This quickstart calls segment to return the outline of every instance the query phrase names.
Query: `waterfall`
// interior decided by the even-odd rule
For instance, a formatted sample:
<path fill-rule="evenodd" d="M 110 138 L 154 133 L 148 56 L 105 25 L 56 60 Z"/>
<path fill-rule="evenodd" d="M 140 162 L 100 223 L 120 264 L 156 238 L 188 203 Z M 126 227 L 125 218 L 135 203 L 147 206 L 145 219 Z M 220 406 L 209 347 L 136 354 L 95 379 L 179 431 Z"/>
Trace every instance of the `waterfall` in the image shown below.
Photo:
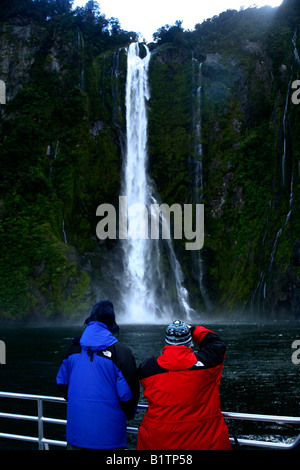
<path fill-rule="evenodd" d="M 289 199 L 288 210 L 283 224 L 276 233 L 269 261 L 264 268 L 260 270 L 259 280 L 257 286 L 250 299 L 250 311 L 255 314 L 255 309 L 260 310 L 260 301 L 262 301 L 262 311 L 264 311 L 268 291 L 270 295 L 272 284 L 272 273 L 274 261 L 280 239 L 285 228 L 288 224 L 290 220 L 293 208 L 294 194 L 293 186 L 294 182 L 293 167 L 293 154 L 291 157 L 291 171 L 289 193 Z M 298 78 L 300 59 L 296 44 L 297 38 L 297 32 L 296 28 L 292 39 L 294 58 L 294 63 L 291 67 L 291 73 L 287 89 L 282 120 L 283 138 L 283 150 L 281 162 L 281 177 L 282 187 L 286 186 L 286 165 L 287 143 L 287 135 L 288 131 L 287 127 L 290 96 L 291 85 L 293 80 L 293 76 L 296 72 Z M 271 202 L 270 200 L 267 216 L 265 232 L 262 243 L 262 250 L 264 249 L 266 236 L 268 227 L 269 216 L 271 208 Z"/>
<path fill-rule="evenodd" d="M 149 91 L 147 77 L 150 55 L 147 47 L 144 59 L 139 58 L 139 43 L 132 43 L 128 50 L 126 96 L 126 120 L 127 142 L 125 171 L 124 192 L 127 198 L 127 205 L 140 204 L 146 206 L 149 202 L 149 189 L 146 175 L 147 153 L 146 155 L 147 133 L 146 102 L 149 98 Z M 124 249 L 124 258 L 126 273 L 126 280 L 127 314 L 128 320 L 137 321 L 150 321 L 156 308 L 154 293 L 147 281 L 146 261 L 148 240 L 141 238 L 134 239 L 131 235 L 135 219 L 128 214 L 128 231 L 129 237 Z"/>
<path fill-rule="evenodd" d="M 259 271 L 260 271 L 259 279 L 256 288 L 253 293 L 250 300 L 250 311 L 252 314 L 260 311 L 260 303 L 263 291 L 263 311 L 264 309 L 264 301 L 266 292 L 265 269 L 260 265 Z M 267 234 L 269 221 L 270 213 L 272 209 L 272 202 L 270 199 L 269 203 L 266 220 L 265 225 L 264 235 L 262 240 L 261 249 L 261 253 L 263 253 L 265 246 L 265 242 Z"/>
<path fill-rule="evenodd" d="M 259 280 L 256 288 L 250 299 L 250 310 L 253 314 L 260 310 L 260 300 L 262 300 L 262 312 L 266 311 L 265 310 L 266 294 L 268 288 L 269 292 L 271 288 L 272 277 L 272 273 L 273 265 L 278 244 L 282 234 L 290 219 L 292 213 L 294 196 L 293 191 L 293 175 L 292 173 L 291 178 L 289 200 L 289 206 L 287 215 L 286 215 L 284 223 L 277 232 L 273 245 L 271 254 L 269 262 L 267 266 L 265 266 L 264 270 L 261 270 Z M 269 210 L 268 212 L 266 226 L 262 244 L 262 249 L 264 248 L 266 233 L 268 224 L 269 214 Z M 271 209 L 271 202 L 269 205 L 269 209 Z"/>
<path fill-rule="evenodd" d="M 283 137 L 284 141 L 283 145 L 282 166 L 282 185 L 285 186 L 286 180 L 285 174 L 286 168 L 286 150 L 287 146 L 286 135 L 286 122 L 288 110 L 288 106 L 290 97 L 290 92 L 294 73 L 296 72 L 297 79 L 298 77 L 299 68 L 300 64 L 300 59 L 299 54 L 297 48 L 297 29 L 295 29 L 292 40 L 294 59 L 294 63 L 291 67 L 291 73 L 289 82 L 286 96 L 285 107 L 283 117 Z"/>
<path fill-rule="evenodd" d="M 272 268 L 276 251 L 277 249 L 278 242 L 284 229 L 288 223 L 290 219 L 292 211 L 293 203 L 293 174 L 292 172 L 291 179 L 290 189 L 289 202 L 289 209 L 285 219 L 285 221 L 283 225 L 278 231 L 276 235 L 272 250 L 270 261 L 269 270 L 270 276 L 271 274 Z"/>
<path fill-rule="evenodd" d="M 203 204 L 203 158 L 202 135 L 202 82 L 201 78 L 202 70 L 202 62 L 198 63 L 196 59 L 192 58 L 194 94 L 194 110 L 193 114 L 194 140 L 194 157 L 190 158 L 191 190 L 192 202 L 195 204 Z M 192 254 L 200 293 L 205 310 L 210 310 L 211 305 L 207 291 L 204 284 L 204 276 L 205 268 L 202 254 L 202 250 L 196 250 L 192 252 Z"/>
<path fill-rule="evenodd" d="M 294 57 L 296 65 L 297 66 L 299 67 L 300 65 L 300 59 L 298 51 L 296 41 L 297 43 L 297 28 L 295 28 L 295 29 L 292 41 L 294 49 Z M 297 75 L 298 77 L 298 72 Z"/>
<path fill-rule="evenodd" d="M 47 146 L 46 154 L 48 157 L 52 157 L 52 154 L 53 156 L 53 161 L 50 161 L 50 169 L 49 176 L 52 182 L 53 180 L 53 173 L 54 167 L 57 157 L 58 154 L 59 140 L 57 140 L 56 143 L 54 154 L 53 154 L 51 144 Z"/>
<path fill-rule="evenodd" d="M 81 31 L 78 28 L 77 33 L 77 41 L 78 53 L 80 65 L 80 80 L 78 84 L 79 89 L 84 89 L 85 78 L 84 73 L 84 47 L 85 47 L 84 43 L 84 39 Z"/>
<path fill-rule="evenodd" d="M 55 162 L 57 158 L 59 143 L 59 139 L 58 141 L 57 139 L 56 144 L 54 155 L 54 160 Z"/>
<path fill-rule="evenodd" d="M 112 100 L 113 104 L 112 109 L 112 122 L 118 128 L 119 132 L 121 128 L 119 121 L 119 116 L 122 111 L 121 106 L 119 100 L 119 56 L 121 49 L 120 49 L 113 53 L 113 57 L 111 71 L 111 80 Z"/>
<path fill-rule="evenodd" d="M 289 100 L 289 96 L 292 82 L 293 72 L 294 71 L 292 71 L 290 79 L 286 96 L 285 106 L 283 116 L 283 123 L 282 121 L 283 129 L 283 144 L 282 165 L 282 186 L 285 186 L 286 178 L 285 171 L 286 173 L 286 160 L 287 140 L 286 123 L 288 108 Z"/>
<path fill-rule="evenodd" d="M 154 184 L 147 173 L 148 156 L 147 151 L 147 113 L 146 104 L 150 97 L 148 81 L 148 72 L 150 57 L 149 49 L 144 44 L 145 56 L 140 58 L 140 46 L 138 42 L 129 45 L 127 55 L 126 110 L 126 155 L 123 172 L 122 193 L 126 197 L 128 213 L 123 216 L 127 218 L 127 237 L 120 235 L 122 245 L 124 266 L 123 291 L 124 316 L 123 321 L 135 323 L 147 323 L 168 322 L 181 314 L 188 320 L 191 310 L 188 304 L 188 295 L 186 290 L 183 286 L 183 277 L 180 265 L 175 255 L 171 240 L 164 240 L 166 247 L 166 252 L 162 251 L 162 240 L 152 239 L 147 236 L 147 224 L 137 227 L 138 217 L 145 208 L 158 203 L 158 197 L 155 193 Z M 172 298 L 167 287 L 171 277 L 174 281 L 172 294 L 176 299 Z M 169 270 L 166 274 L 163 269 L 167 257 L 169 265 Z M 145 236 L 136 236 L 139 229 L 139 234 Z M 147 221 L 147 213 L 143 219 Z"/>
<path fill-rule="evenodd" d="M 64 243 L 68 244 L 66 243 L 68 243 L 65 229 L 65 223 L 64 216 L 62 213 L 62 230 L 64 239 Z"/>

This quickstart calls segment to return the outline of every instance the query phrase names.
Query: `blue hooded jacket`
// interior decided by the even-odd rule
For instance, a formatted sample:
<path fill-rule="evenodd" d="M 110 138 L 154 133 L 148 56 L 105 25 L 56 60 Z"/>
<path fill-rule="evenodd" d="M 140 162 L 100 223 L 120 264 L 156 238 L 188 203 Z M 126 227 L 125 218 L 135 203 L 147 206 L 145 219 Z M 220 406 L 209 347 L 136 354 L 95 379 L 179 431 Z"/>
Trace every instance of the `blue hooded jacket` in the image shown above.
<path fill-rule="evenodd" d="M 74 446 L 92 449 L 113 449 L 126 447 L 127 435 L 126 430 L 127 418 L 133 418 L 139 395 L 139 383 L 137 377 L 136 363 L 130 349 L 123 345 L 115 338 L 106 325 L 98 321 L 90 321 L 80 339 L 75 339 L 60 367 L 57 376 L 57 385 L 68 392 L 64 394 L 68 401 L 67 410 L 67 442 Z"/>

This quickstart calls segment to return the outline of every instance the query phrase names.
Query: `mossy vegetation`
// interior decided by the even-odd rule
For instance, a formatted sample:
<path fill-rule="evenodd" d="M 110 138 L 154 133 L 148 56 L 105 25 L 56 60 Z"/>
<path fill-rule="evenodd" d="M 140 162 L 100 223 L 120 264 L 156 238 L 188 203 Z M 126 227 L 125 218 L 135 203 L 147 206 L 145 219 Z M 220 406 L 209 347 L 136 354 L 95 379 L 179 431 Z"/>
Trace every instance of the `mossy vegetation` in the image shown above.
<path fill-rule="evenodd" d="M 184 204 L 192 201 L 191 187 L 194 183 L 189 164 L 195 156 L 195 79 L 192 62 L 201 64 L 201 108 L 204 185 L 199 191 L 205 207 L 205 244 L 202 252 L 205 268 L 205 286 L 217 311 L 237 312 L 250 308 L 260 279 L 262 283 L 261 304 L 269 316 L 299 318 L 299 261 L 300 205 L 299 176 L 300 146 L 298 136 L 300 132 L 299 108 L 291 103 L 288 85 L 298 76 L 292 40 L 300 18 L 298 0 L 285 0 L 280 8 L 251 8 L 240 12 L 229 10 L 196 26 L 194 31 L 184 31 L 180 20 L 173 26 L 163 26 L 155 34 L 155 42 L 149 45 L 152 55 L 149 71 L 150 97 L 148 104 L 149 127 L 148 132 L 149 170 L 162 202 Z M 0 234 L 1 244 L 0 275 L 0 318 L 15 318 L 36 315 L 55 317 L 81 315 L 93 300 L 95 277 L 101 282 L 101 275 L 92 271 L 108 258 L 113 243 L 98 243 L 96 237 L 96 209 L 102 202 L 117 205 L 120 192 L 126 126 L 125 117 L 126 47 L 136 37 L 135 33 L 123 31 L 116 19 L 106 19 L 94 2 L 88 2 L 86 7 L 72 10 L 70 0 L 17 0 L 7 2 L 1 13 L 0 33 L 3 45 L 0 55 L 0 77 L 7 85 L 7 103 L 0 107 L 0 142 L 1 164 L 0 197 Z M 175 241 L 175 247 L 185 275 L 185 282 L 195 306 L 203 308 L 191 257 L 180 241 Z M 282 157 L 285 150 L 284 184 L 282 178 Z M 300 51 L 300 37 L 298 33 L 296 45 Z M 282 122 L 286 111 L 286 127 Z M 15 51 L 11 57 L 11 43 Z"/>

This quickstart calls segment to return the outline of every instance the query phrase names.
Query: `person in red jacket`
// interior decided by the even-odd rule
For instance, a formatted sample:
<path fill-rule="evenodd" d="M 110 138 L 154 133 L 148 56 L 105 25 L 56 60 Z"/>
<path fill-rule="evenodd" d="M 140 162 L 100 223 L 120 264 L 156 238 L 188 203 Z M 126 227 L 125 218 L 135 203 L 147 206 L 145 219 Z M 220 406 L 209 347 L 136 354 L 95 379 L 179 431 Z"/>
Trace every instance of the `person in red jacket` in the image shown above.
<path fill-rule="evenodd" d="M 231 450 L 228 429 L 221 412 L 220 405 L 219 388 L 226 351 L 226 343 L 214 332 L 201 326 L 191 327 L 181 320 L 176 320 L 166 328 L 165 345 L 161 355 L 152 357 L 140 364 L 138 371 L 145 397 L 148 402 L 148 408 L 139 428 L 137 443 L 137 450 Z M 193 343 L 198 346 L 198 350 L 193 349 Z"/>

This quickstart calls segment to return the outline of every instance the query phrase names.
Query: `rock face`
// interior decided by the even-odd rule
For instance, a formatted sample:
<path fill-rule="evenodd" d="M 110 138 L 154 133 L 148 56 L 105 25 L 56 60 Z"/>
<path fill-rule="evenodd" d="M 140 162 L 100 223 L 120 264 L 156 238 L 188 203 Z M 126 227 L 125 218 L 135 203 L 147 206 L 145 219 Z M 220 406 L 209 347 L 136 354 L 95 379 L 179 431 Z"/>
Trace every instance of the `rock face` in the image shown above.
<path fill-rule="evenodd" d="M 17 19 L 12 23 L 6 23 L 2 24 L 0 32 L 1 40 L 0 60 L 1 62 L 1 77 L 5 84 L 7 82 L 7 100 L 13 99 L 22 88 L 29 78 L 29 74 L 30 68 L 34 62 L 34 57 L 38 48 L 32 45 L 32 39 L 37 32 L 37 28 L 32 23 L 24 25 L 21 19 Z"/>
<path fill-rule="evenodd" d="M 157 43 L 149 45 L 152 55 L 149 68 L 148 137 L 149 171 L 162 201 L 170 205 L 201 201 L 205 208 L 205 241 L 200 257 L 191 257 L 180 240 L 174 240 L 174 246 L 183 271 L 192 306 L 203 315 L 208 304 L 210 317 L 216 312 L 228 315 L 274 318 L 300 318 L 299 193 L 300 123 L 299 108 L 291 102 L 291 85 L 300 71 L 295 50 L 300 49 L 295 27 L 300 16 L 298 2 L 286 0 L 279 10 L 253 8 L 240 12 L 229 11 L 196 27 L 193 32 L 184 32 L 178 24 L 162 31 Z M 75 17 L 69 12 L 56 17 L 47 14 L 43 20 L 18 15 L 0 23 L 0 78 L 6 89 L 0 88 L 0 123 L 2 170 L 0 189 L 1 241 L 4 248 L 0 265 L 0 318 L 34 315 L 51 316 L 82 315 L 99 296 L 117 296 L 122 284 L 120 276 L 122 265 L 117 241 L 96 239 L 96 208 L 103 203 L 117 204 L 120 188 L 120 178 L 126 140 L 125 106 L 126 50 L 130 38 L 118 29 L 110 36 L 99 30 L 101 16 L 93 23 L 90 15 Z"/>
<path fill-rule="evenodd" d="M 284 58 L 287 65 L 274 70 L 274 61 L 265 39 L 252 41 L 242 36 L 230 46 L 226 43 L 193 44 L 194 50 L 189 62 L 181 60 L 182 52 L 176 57 L 176 48 L 166 44 L 154 53 L 151 71 L 152 99 L 150 103 L 150 149 L 152 169 L 161 192 L 167 198 L 173 186 L 164 179 L 167 173 L 177 175 L 180 162 L 182 174 L 178 181 L 174 178 L 173 202 L 176 197 L 183 199 L 190 197 L 179 183 L 189 180 L 188 168 L 182 165 L 189 157 L 196 158 L 193 146 L 193 124 L 186 128 L 188 112 L 193 109 L 193 103 L 186 100 L 187 90 L 184 85 L 189 84 L 190 89 L 201 86 L 201 107 L 203 178 L 202 198 L 205 205 L 205 243 L 203 253 L 206 289 L 210 294 L 212 301 L 218 299 L 219 308 L 229 309 L 232 313 L 249 311 L 253 317 L 266 314 L 269 318 L 286 317 L 297 318 L 299 314 L 299 266 L 295 260 L 293 245 L 298 243 L 296 218 L 298 213 L 294 202 L 299 196 L 295 184 L 298 180 L 297 155 L 292 147 L 293 133 L 300 126 L 295 107 L 289 101 L 289 84 L 292 77 L 296 77 L 297 64 L 290 55 Z M 189 78 L 196 70 L 191 64 L 198 56 L 195 82 Z M 293 31 L 289 30 L 290 54 L 293 48 Z M 171 94 L 178 83 L 182 83 L 171 103 Z M 186 142 L 180 158 L 180 153 L 179 135 L 182 142 Z M 163 100 L 169 103 L 168 110 L 160 107 Z M 287 159 L 284 171 L 282 164 L 284 151 Z M 282 186 L 282 170 L 288 176 Z M 166 146 L 165 132 L 169 138 L 169 147 Z M 283 126 L 288 114 L 289 126 Z M 189 99 L 196 99 L 196 92 Z M 284 73 L 288 68 L 289 74 Z"/>

